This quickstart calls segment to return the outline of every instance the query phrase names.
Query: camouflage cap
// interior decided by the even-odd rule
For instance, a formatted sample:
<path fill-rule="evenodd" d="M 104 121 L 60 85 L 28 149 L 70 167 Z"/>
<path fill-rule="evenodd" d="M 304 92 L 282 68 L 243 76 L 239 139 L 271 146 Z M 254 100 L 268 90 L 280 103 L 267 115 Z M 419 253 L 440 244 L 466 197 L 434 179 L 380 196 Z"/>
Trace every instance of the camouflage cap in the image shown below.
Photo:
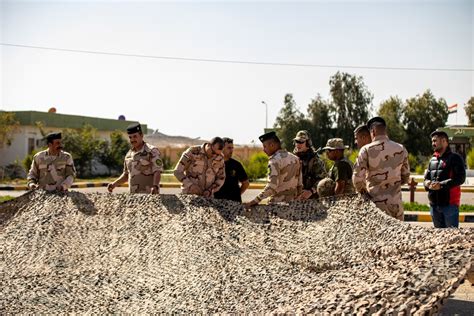
<path fill-rule="evenodd" d="M 323 149 L 323 150 L 327 150 L 346 149 L 349 147 L 347 146 L 345 146 L 343 142 L 343 139 L 339 138 L 333 138 L 328 140 L 326 145 Z"/>
<path fill-rule="evenodd" d="M 140 123 L 132 123 L 134 124 L 130 124 L 127 128 L 127 132 L 128 134 L 132 134 L 140 132 L 142 132 L 142 129 Z"/>
<path fill-rule="evenodd" d="M 298 131 L 294 140 L 301 141 L 305 141 L 310 140 L 310 136 L 308 132 L 305 130 L 300 130 L 302 131 Z"/>

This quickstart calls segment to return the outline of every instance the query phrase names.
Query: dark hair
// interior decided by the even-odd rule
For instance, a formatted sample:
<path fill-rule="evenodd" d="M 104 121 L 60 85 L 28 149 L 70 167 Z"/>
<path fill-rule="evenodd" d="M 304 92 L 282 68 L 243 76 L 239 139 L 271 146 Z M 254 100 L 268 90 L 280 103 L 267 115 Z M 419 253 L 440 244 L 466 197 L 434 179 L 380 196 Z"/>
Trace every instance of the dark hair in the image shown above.
<path fill-rule="evenodd" d="M 354 131 L 354 133 L 355 135 L 360 134 L 370 136 L 370 132 L 369 129 L 366 124 L 361 124 L 363 125 L 359 125 Z"/>
<path fill-rule="evenodd" d="M 233 139 L 226 137 L 225 137 L 221 140 L 223 140 L 224 144 L 233 144 Z"/>
<path fill-rule="evenodd" d="M 213 137 L 215 138 L 212 138 L 210 142 L 211 146 L 217 144 L 219 144 L 219 148 L 221 148 L 222 149 L 225 145 L 224 140 L 222 138 L 218 137 Z"/>

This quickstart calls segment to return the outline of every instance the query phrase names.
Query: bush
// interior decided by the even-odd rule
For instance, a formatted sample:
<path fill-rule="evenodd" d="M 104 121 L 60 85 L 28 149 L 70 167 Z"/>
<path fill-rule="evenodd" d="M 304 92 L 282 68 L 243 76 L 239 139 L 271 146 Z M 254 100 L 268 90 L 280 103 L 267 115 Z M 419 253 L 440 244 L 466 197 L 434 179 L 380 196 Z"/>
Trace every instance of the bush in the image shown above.
<path fill-rule="evenodd" d="M 355 149 L 354 149 L 349 152 L 348 158 L 354 165 L 355 163 L 359 153 L 359 150 Z"/>
<path fill-rule="evenodd" d="M 34 150 L 24 158 L 22 162 L 23 166 L 27 173 L 30 170 L 34 155 L 44 149 L 37 149 L 39 150 Z"/>
<path fill-rule="evenodd" d="M 468 169 L 474 169 L 474 150 L 472 149 L 468 151 L 466 159 L 466 164 L 467 162 Z"/>
<path fill-rule="evenodd" d="M 268 157 L 264 152 L 260 152 L 252 155 L 248 161 L 243 161 L 243 165 L 246 172 L 250 181 L 253 181 L 257 179 L 262 178 L 266 176 L 268 171 Z"/>

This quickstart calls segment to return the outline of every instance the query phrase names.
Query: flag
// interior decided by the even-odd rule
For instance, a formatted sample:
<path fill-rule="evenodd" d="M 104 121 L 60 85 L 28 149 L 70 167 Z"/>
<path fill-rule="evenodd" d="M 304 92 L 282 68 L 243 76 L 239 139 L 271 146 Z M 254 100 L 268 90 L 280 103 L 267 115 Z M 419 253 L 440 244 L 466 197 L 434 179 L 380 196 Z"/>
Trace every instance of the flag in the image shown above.
<path fill-rule="evenodd" d="M 448 114 L 457 113 L 457 110 L 458 104 L 454 104 L 450 106 L 448 106 Z"/>

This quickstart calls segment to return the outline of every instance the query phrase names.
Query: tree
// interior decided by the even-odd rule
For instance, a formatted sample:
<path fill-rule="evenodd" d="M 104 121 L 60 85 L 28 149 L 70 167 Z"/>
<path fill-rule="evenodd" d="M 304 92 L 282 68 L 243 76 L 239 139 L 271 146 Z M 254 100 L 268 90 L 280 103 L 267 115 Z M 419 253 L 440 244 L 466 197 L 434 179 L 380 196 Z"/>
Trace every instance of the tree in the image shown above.
<path fill-rule="evenodd" d="M 330 102 L 323 99 L 320 94 L 317 94 L 316 98 L 311 100 L 311 102 L 308 106 L 307 110 L 310 127 L 307 129 L 310 133 L 314 147 L 318 148 L 325 145 L 326 141 L 330 138 L 332 138 L 334 132 L 332 127 L 333 123 L 331 116 L 331 111 L 332 105 Z"/>
<path fill-rule="evenodd" d="M 468 125 L 472 126 L 473 124 L 474 126 L 474 97 L 471 97 L 469 101 L 467 103 L 465 107 L 465 112 L 468 119 Z"/>
<path fill-rule="evenodd" d="M 119 174 L 123 170 L 123 166 L 124 158 L 126 154 L 130 148 L 130 144 L 122 135 L 122 131 L 113 131 L 110 136 L 110 142 L 103 142 L 100 144 L 99 159 L 104 165 L 108 167 L 109 171 L 113 174 Z"/>
<path fill-rule="evenodd" d="M 19 127 L 19 123 L 16 119 L 14 113 L 10 112 L 0 111 L 0 147 L 6 144 L 6 145 L 10 146 L 13 139 L 13 134 L 17 131 Z"/>
<path fill-rule="evenodd" d="M 440 127 L 445 127 L 448 116 L 447 102 L 442 98 L 436 99 L 430 90 L 426 90 L 423 94 L 407 100 L 404 115 L 404 119 L 403 121 L 406 127 L 406 132 L 408 136 L 404 144 L 409 152 L 415 154 L 429 155 L 432 151 L 430 138 L 429 137 L 430 133 Z"/>
<path fill-rule="evenodd" d="M 72 129 L 67 129 L 63 130 L 62 142 L 66 151 L 70 152 L 73 158 L 78 177 L 86 177 L 92 175 L 92 164 L 93 160 L 100 160 L 100 153 L 105 149 L 104 140 L 99 139 L 97 136 L 97 130 L 90 125 L 85 125 L 84 127 L 78 130 Z"/>
<path fill-rule="evenodd" d="M 401 143 L 405 142 L 405 130 L 403 124 L 403 116 L 404 106 L 403 102 L 399 97 L 395 96 L 396 97 L 391 97 L 381 103 L 378 111 L 378 115 L 384 118 L 387 124 L 388 132 L 390 138 L 395 141 Z"/>
<path fill-rule="evenodd" d="M 287 93 L 284 98 L 284 105 L 276 119 L 274 127 L 278 130 L 278 135 L 281 139 L 283 147 L 289 150 L 293 147 L 293 139 L 298 131 L 309 127 L 309 122 L 305 119 L 303 114 L 298 110 L 292 94 Z"/>
<path fill-rule="evenodd" d="M 358 77 L 347 73 L 338 72 L 331 77 L 329 83 L 333 106 L 332 113 L 336 119 L 335 119 L 337 130 L 336 136 L 342 138 L 345 143 L 349 144 L 353 142 L 353 130 L 359 125 L 366 122 L 372 109 L 371 103 L 373 99 L 373 95 L 370 93 L 365 85 L 361 76 Z"/>

